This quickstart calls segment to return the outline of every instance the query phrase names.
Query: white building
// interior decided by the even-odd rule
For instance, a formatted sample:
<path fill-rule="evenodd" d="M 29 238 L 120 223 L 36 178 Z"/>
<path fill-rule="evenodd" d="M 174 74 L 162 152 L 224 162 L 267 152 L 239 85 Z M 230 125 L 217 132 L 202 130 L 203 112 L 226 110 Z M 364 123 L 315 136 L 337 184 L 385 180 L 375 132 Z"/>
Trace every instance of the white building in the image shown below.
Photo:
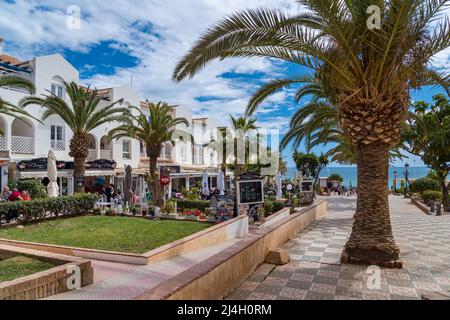
<path fill-rule="evenodd" d="M 39 160 L 47 157 L 49 149 L 53 149 L 60 164 L 59 180 L 61 193 L 73 193 L 73 171 L 71 165 L 73 160 L 69 155 L 69 147 L 72 132 L 62 119 L 56 116 L 51 117 L 42 124 L 32 119 L 21 120 L 0 114 L 0 127 L 4 133 L 0 138 L 0 186 L 5 186 L 9 179 L 46 178 L 46 169 L 39 166 Z M 102 178 L 105 183 L 114 183 L 120 187 L 123 181 L 125 167 L 130 165 L 135 175 L 144 175 L 148 170 L 148 162 L 144 149 L 139 141 L 131 139 L 121 139 L 117 141 L 109 142 L 106 135 L 117 123 L 102 125 L 91 133 L 91 148 L 88 161 L 97 161 L 93 167 L 87 170 L 86 177 L 91 179 Z M 32 81 L 36 88 L 36 96 L 48 95 L 50 91 L 67 100 L 62 81 L 79 83 L 79 72 L 59 54 L 39 57 L 23 62 L 13 57 L 0 54 L 0 76 L 7 74 L 19 75 Z M 177 187 L 180 179 L 184 179 L 184 186 L 190 187 L 190 178 L 200 177 L 204 170 L 209 170 L 213 176 L 217 171 L 217 154 L 208 152 L 205 148 L 199 145 L 194 146 L 183 143 L 174 147 L 168 142 L 162 152 L 159 165 L 172 167 L 171 174 Z M 123 98 L 125 106 L 140 106 L 145 113 L 146 105 L 141 103 L 142 99 L 132 88 L 124 87 L 101 89 L 98 93 L 102 97 L 104 105 Z M 186 117 L 192 124 L 189 129 L 193 135 L 199 138 L 208 130 L 215 131 L 215 122 L 210 119 L 195 119 L 187 107 L 178 107 L 173 110 L 173 117 Z M 29 95 L 27 92 L 13 88 L 0 88 L 0 98 L 17 105 L 21 99 Z M 30 106 L 25 110 L 38 119 L 42 118 L 43 110 L 40 106 Z M 24 161 L 29 164 L 17 165 Z"/>

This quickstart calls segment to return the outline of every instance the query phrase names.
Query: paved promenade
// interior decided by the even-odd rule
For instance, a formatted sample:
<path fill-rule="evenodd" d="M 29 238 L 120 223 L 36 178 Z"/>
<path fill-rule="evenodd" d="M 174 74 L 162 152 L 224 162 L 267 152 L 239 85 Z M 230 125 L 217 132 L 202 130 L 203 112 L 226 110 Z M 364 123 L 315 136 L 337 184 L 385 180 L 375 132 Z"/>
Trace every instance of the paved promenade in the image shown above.
<path fill-rule="evenodd" d="M 270 300 L 281 299 L 308 300 L 395 299 L 420 299 L 423 291 L 450 291 L 450 215 L 438 217 L 428 216 L 401 197 L 390 197 L 391 211 L 395 238 L 401 249 L 401 259 L 405 266 L 402 270 L 382 269 L 379 289 L 368 289 L 368 269 L 363 266 L 343 265 L 339 262 L 341 253 L 351 230 L 353 214 L 357 198 L 333 197 L 329 199 L 329 214 L 325 219 L 312 225 L 286 245 L 292 260 L 288 265 L 276 267 L 266 264 L 261 265 L 241 286 L 230 295 L 227 299 Z"/>

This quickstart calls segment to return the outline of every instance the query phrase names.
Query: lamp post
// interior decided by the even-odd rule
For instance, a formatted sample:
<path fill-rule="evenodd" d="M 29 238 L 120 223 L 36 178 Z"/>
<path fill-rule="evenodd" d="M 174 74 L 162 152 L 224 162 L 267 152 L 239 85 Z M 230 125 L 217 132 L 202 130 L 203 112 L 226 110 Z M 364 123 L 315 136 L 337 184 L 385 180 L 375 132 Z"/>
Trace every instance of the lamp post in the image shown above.
<path fill-rule="evenodd" d="M 398 193 L 397 192 L 397 172 L 395 169 L 394 174 L 394 194 Z"/>
<path fill-rule="evenodd" d="M 407 162 L 405 165 L 405 173 L 404 171 L 405 179 L 405 185 L 404 196 L 407 197 L 408 192 L 409 176 L 409 165 Z"/>

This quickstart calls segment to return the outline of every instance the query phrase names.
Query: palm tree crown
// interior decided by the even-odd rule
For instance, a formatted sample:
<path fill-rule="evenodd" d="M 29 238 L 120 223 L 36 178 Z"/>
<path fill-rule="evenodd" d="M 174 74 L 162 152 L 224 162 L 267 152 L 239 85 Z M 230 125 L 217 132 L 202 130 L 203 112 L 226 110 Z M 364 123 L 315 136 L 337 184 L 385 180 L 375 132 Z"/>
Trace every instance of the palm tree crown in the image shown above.
<path fill-rule="evenodd" d="M 30 105 L 41 105 L 45 110 L 42 118 L 44 121 L 50 117 L 55 115 L 60 117 L 69 127 L 74 134 L 70 142 L 70 156 L 74 158 L 75 165 L 74 172 L 74 177 L 83 177 L 85 174 L 85 163 L 89 153 L 89 147 L 90 143 L 89 136 L 90 132 L 103 124 L 113 122 L 120 122 L 126 120 L 129 112 L 127 108 L 118 107 L 123 101 L 122 99 L 106 105 L 101 105 L 101 99 L 97 93 L 97 90 L 93 90 L 80 86 L 74 82 L 70 83 L 64 82 L 65 89 L 70 101 L 70 103 L 52 93 L 43 98 L 35 97 L 27 97 L 22 100 L 20 104 L 24 107 Z M 79 187 L 77 183 L 76 188 L 78 192 L 84 191 L 84 187 Z"/>
<path fill-rule="evenodd" d="M 159 206 L 163 206 L 163 201 L 156 172 L 157 166 L 157 160 L 160 155 L 164 143 L 174 141 L 176 137 L 178 125 L 185 125 L 187 128 L 190 124 L 186 118 L 173 118 L 171 114 L 174 107 L 164 102 L 152 103 L 147 101 L 147 106 L 149 110 L 149 115 L 144 114 L 139 108 L 134 107 L 130 108 L 137 111 L 137 115 L 130 114 L 124 124 L 110 131 L 109 134 L 110 139 L 119 139 L 124 137 L 128 137 L 136 139 L 146 146 L 147 155 L 150 160 L 149 183 L 151 187 L 154 199 Z M 187 132 L 180 132 L 180 136 L 186 136 Z M 192 142 L 192 136 L 189 135 L 189 138 Z"/>
<path fill-rule="evenodd" d="M 34 93 L 35 88 L 32 82 L 19 76 L 14 76 L 9 75 L 0 77 L 0 87 L 15 87 L 27 90 L 28 93 Z M 0 114 L 11 116 L 17 118 L 26 117 L 30 117 L 36 120 L 27 112 L 24 109 L 14 105 L 9 102 L 4 100 L 0 96 Z M 0 135 L 4 134 L 0 127 Z"/>

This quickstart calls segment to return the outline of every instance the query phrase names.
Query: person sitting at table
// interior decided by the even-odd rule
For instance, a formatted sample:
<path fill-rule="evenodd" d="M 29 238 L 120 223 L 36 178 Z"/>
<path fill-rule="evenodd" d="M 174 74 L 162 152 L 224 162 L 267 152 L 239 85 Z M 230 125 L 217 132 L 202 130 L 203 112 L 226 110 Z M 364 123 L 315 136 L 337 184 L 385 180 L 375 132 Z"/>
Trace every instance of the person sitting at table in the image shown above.
<path fill-rule="evenodd" d="M 30 196 L 28 191 L 24 190 L 25 191 L 22 191 L 21 197 L 23 201 L 30 201 L 32 200 L 31 196 Z"/>
<path fill-rule="evenodd" d="M 5 186 L 3 189 L 2 196 L 1 194 L 1 198 L 0 200 L 3 201 L 8 201 L 8 199 L 11 194 L 9 187 Z"/>

